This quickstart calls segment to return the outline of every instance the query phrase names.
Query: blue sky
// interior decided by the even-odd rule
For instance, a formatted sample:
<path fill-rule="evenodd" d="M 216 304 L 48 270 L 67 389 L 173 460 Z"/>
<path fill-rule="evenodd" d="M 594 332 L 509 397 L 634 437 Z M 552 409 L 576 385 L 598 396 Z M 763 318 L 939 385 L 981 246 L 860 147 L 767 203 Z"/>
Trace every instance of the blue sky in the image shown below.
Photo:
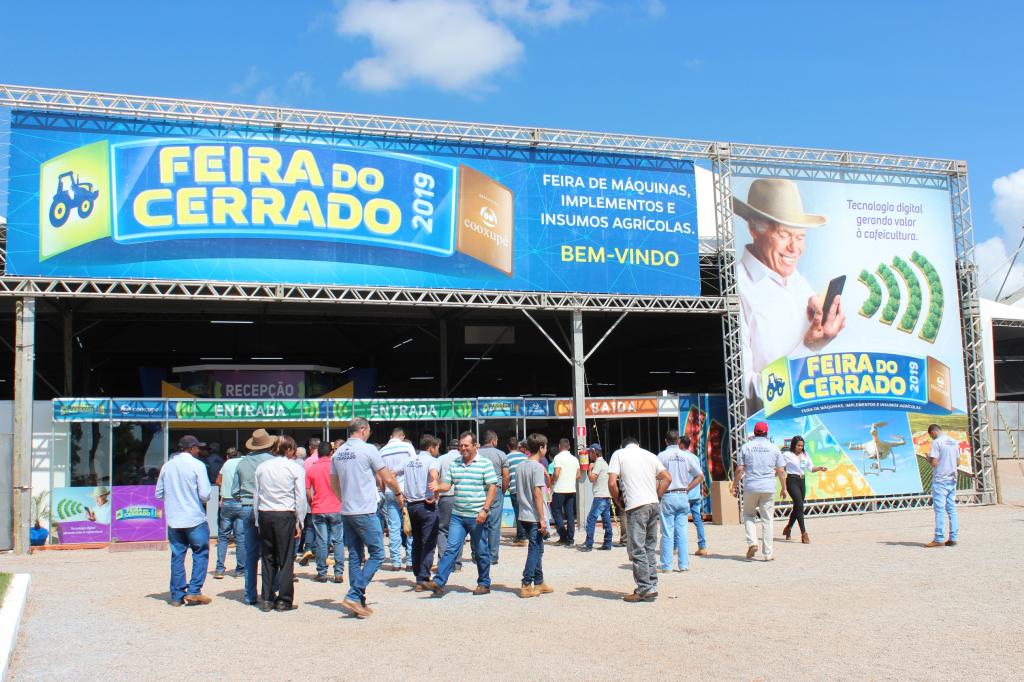
<path fill-rule="evenodd" d="M 0 82 L 175 97 L 273 104 L 372 113 L 952 157 L 969 161 L 979 264 L 987 277 L 1018 245 L 1024 220 L 1024 87 L 1019 46 L 1024 6 L 1011 2 L 697 2 L 665 0 L 352 0 L 333 2 L 180 2 L 7 3 L 3 12 L 4 44 L 0 57 Z M 1024 285 L 1024 264 L 1014 271 L 1010 289 Z M 993 294 L 1003 276 L 990 277 L 984 288 Z"/>

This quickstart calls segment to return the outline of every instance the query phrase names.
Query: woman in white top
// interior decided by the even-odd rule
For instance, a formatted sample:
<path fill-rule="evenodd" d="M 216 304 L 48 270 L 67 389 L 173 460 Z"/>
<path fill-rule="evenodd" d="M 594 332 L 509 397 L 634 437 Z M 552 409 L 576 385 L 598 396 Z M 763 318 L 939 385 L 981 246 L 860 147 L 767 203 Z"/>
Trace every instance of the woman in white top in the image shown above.
<path fill-rule="evenodd" d="M 804 439 L 800 436 L 793 436 L 790 440 L 790 449 L 784 453 L 786 477 L 786 489 L 792 499 L 792 509 L 789 520 L 783 531 L 783 537 L 788 540 L 794 523 L 798 523 L 801 533 L 801 542 L 809 545 L 810 540 L 805 528 L 804 509 L 804 501 L 806 493 L 806 487 L 805 474 L 810 473 L 827 471 L 826 467 L 821 466 L 815 467 L 811 459 L 804 450 Z"/>

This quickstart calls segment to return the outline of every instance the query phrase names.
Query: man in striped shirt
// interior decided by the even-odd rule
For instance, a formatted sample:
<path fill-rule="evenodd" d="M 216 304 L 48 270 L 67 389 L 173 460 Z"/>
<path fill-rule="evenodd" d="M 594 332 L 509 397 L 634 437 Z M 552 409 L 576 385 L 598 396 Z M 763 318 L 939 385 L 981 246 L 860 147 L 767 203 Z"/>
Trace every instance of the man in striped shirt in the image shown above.
<path fill-rule="evenodd" d="M 516 534 L 515 539 L 512 544 L 516 546 L 527 546 L 527 541 L 526 533 L 522 525 L 519 521 L 519 509 L 517 491 L 516 475 L 515 470 L 518 465 L 527 460 L 527 455 L 522 451 L 519 440 L 514 437 L 510 441 L 508 458 L 509 476 L 509 485 L 508 490 L 512 507 L 514 513 Z"/>
<path fill-rule="evenodd" d="M 447 544 L 433 581 L 426 582 L 424 586 L 433 591 L 436 596 L 444 596 L 444 588 L 468 534 L 475 549 L 478 578 L 474 595 L 490 594 L 490 554 L 487 529 L 488 515 L 496 495 L 498 479 L 493 466 L 488 460 L 477 456 L 479 445 L 474 433 L 467 431 L 460 436 L 459 449 L 462 458 L 454 460 L 440 481 L 430 482 L 429 487 L 432 492 L 444 492 L 454 488 L 454 504 Z"/>

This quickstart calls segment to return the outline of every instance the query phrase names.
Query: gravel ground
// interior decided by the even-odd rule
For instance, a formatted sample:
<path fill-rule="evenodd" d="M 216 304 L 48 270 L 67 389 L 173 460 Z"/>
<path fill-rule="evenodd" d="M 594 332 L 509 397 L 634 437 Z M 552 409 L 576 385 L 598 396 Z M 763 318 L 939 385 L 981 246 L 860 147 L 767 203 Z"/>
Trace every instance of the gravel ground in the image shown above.
<path fill-rule="evenodd" d="M 693 558 L 689 573 L 662 574 L 657 602 L 632 605 L 620 601 L 633 587 L 625 549 L 584 554 L 562 547 L 547 547 L 544 572 L 556 593 L 522 601 L 515 595 L 526 549 L 505 545 L 493 573 L 494 593 L 474 598 L 474 568 L 453 575 L 448 596 L 439 600 L 412 592 L 411 573 L 379 572 L 368 593 L 375 616 L 362 622 L 340 611 L 341 585 L 312 583 L 313 570 L 298 568 L 297 611 L 265 614 L 242 603 L 241 579 L 207 580 L 205 592 L 215 598 L 210 606 L 171 608 L 167 603 L 168 554 L 163 552 L 112 553 L 100 550 L 43 553 L 26 558 L 2 557 L 0 570 L 33 574 L 32 589 L 10 673 L 11 679 L 148 680 L 207 673 L 219 679 L 399 678 L 430 676 L 445 679 L 636 679 L 640 677 L 730 679 L 946 679 L 956 677 L 1018 679 L 1024 579 L 1019 551 L 1024 544 L 1024 505 L 961 508 L 962 540 L 957 548 L 922 549 L 932 530 L 931 509 L 808 520 L 813 545 L 778 541 L 774 563 L 742 560 L 745 545 L 741 528 L 708 526 L 710 558 Z"/>

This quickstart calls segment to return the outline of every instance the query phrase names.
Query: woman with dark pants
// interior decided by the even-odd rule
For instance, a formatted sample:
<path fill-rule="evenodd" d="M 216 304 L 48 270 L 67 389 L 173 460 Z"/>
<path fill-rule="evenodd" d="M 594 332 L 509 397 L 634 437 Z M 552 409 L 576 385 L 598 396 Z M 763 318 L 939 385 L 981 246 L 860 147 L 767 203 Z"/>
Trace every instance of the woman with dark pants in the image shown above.
<path fill-rule="evenodd" d="M 804 515 L 804 501 L 806 494 L 806 487 L 805 474 L 810 473 L 827 471 L 826 467 L 815 467 L 811 459 L 804 450 L 804 439 L 800 436 L 793 436 L 790 441 L 790 449 L 784 453 L 786 477 L 786 489 L 792 500 L 792 509 L 789 520 L 783 531 L 783 537 L 788 540 L 794 523 L 799 524 L 802 544 L 810 544 L 809 536 L 806 531 Z"/>

